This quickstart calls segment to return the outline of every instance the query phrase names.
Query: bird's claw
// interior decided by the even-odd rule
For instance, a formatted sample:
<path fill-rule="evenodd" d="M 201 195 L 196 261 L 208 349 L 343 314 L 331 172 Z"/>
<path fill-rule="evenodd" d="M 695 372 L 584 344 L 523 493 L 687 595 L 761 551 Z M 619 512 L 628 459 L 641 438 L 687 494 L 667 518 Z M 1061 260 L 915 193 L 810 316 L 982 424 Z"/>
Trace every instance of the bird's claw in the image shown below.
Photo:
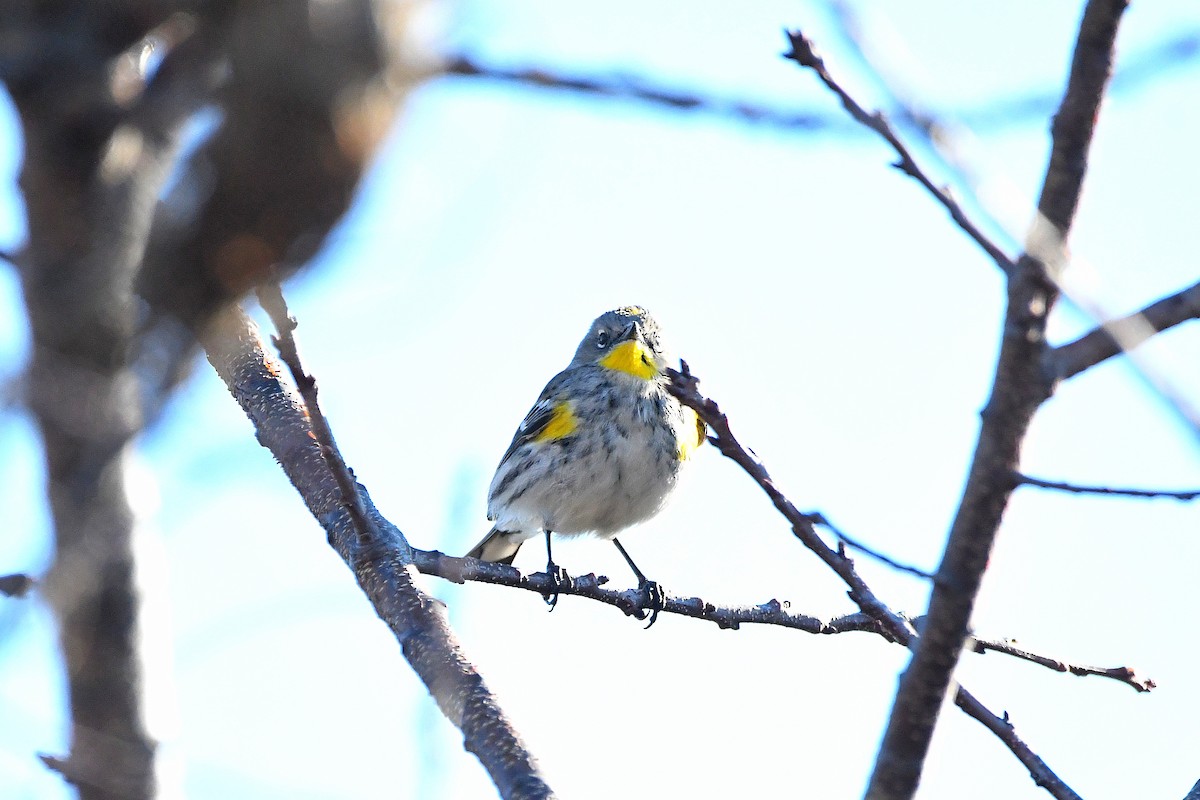
<path fill-rule="evenodd" d="M 643 580 L 639 584 L 638 589 L 639 593 L 644 592 L 647 600 L 646 605 L 650 612 L 642 611 L 638 617 L 640 621 L 649 618 L 645 628 L 646 630 L 656 622 L 659 612 L 665 608 L 666 595 L 660 584 L 655 581 Z"/>
<path fill-rule="evenodd" d="M 549 607 L 548 611 L 553 611 L 556 606 L 559 599 L 560 589 L 570 589 L 572 583 L 571 578 L 563 568 L 550 562 L 547 566 L 546 573 L 549 578 L 552 588 L 541 596 Z"/>

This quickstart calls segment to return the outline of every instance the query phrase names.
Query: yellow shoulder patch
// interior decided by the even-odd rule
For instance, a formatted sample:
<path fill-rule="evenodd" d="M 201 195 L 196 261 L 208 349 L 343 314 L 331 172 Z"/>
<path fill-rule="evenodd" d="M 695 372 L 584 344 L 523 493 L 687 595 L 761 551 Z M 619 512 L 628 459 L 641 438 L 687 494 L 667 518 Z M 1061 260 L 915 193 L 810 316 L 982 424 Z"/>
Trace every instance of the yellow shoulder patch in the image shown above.
<path fill-rule="evenodd" d="M 636 340 L 628 340 L 616 346 L 598 362 L 603 367 L 628 374 L 644 380 L 649 380 L 659 373 L 653 357 L 646 347 Z"/>
<path fill-rule="evenodd" d="M 699 419 L 694 410 L 684 405 L 682 411 L 685 424 L 683 435 L 678 444 L 678 457 L 680 461 L 689 459 L 693 452 L 706 441 L 707 425 Z M 694 430 L 697 438 L 692 439 L 687 435 Z"/>
<path fill-rule="evenodd" d="M 533 439 L 534 442 L 543 442 L 557 440 L 570 435 L 578 428 L 578 419 L 573 412 L 569 401 L 561 401 L 554 407 L 550 421 L 546 425 Z"/>

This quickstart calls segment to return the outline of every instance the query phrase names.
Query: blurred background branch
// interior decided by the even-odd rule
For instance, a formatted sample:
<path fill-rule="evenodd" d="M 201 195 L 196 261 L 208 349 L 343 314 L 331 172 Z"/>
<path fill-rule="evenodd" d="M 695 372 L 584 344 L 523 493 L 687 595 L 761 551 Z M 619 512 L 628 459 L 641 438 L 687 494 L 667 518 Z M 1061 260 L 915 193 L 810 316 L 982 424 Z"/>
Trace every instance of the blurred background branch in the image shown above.
<path fill-rule="evenodd" d="M 380 114 L 379 96 L 369 94 L 387 67 L 369 2 L 348 0 L 323 4 L 324 24 L 315 24 L 307 4 L 195 4 L 184 2 L 117 2 L 85 5 L 18 3 L 7 9 L 0 38 L 0 74 L 19 112 L 26 152 L 20 177 L 28 218 L 28 243 L 14 258 L 21 274 L 33 342 L 25 397 L 42 433 L 55 535 L 55 557 L 43 591 L 56 612 L 69 683 L 72 732 L 69 756 L 45 759 L 88 799 L 153 797 L 156 793 L 155 742 L 145 726 L 143 655 L 140 651 L 141 597 L 135 581 L 134 516 L 129 504 L 128 444 L 144 423 L 143 409 L 159 409 L 173 380 L 139 380 L 137 353 L 153 349 L 173 351 L 166 371 L 174 374 L 192 345 L 187 331 L 199 331 L 218 308 L 248 290 L 276 264 L 293 271 L 310 256 L 346 208 L 374 143 L 366 119 Z M 214 181 L 187 206 L 157 203 L 176 164 L 185 123 L 209 103 L 221 108 L 219 132 L 193 158 Z M 141 319 L 136 291 L 148 303 L 156 322 Z M 195 188 L 195 171 L 178 179 Z"/>

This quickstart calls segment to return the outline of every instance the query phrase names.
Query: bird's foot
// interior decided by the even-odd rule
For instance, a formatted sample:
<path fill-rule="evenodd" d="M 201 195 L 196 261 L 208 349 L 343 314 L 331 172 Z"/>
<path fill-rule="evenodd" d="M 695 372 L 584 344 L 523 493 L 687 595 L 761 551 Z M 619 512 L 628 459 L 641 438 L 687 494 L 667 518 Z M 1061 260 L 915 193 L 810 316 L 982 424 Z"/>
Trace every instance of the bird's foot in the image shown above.
<path fill-rule="evenodd" d="M 551 584 L 551 589 L 541 595 L 549 607 L 548 611 L 553 611 L 558 602 L 560 590 L 572 588 L 572 579 L 564 569 L 553 562 L 548 562 L 546 572 Z"/>
<path fill-rule="evenodd" d="M 655 581 L 648 580 L 643 578 L 639 583 L 638 589 L 639 593 L 645 593 L 646 599 L 646 610 L 642 610 L 637 616 L 639 620 L 648 620 L 645 629 L 649 628 L 656 622 L 659 612 L 665 608 L 666 595 L 661 585 Z"/>

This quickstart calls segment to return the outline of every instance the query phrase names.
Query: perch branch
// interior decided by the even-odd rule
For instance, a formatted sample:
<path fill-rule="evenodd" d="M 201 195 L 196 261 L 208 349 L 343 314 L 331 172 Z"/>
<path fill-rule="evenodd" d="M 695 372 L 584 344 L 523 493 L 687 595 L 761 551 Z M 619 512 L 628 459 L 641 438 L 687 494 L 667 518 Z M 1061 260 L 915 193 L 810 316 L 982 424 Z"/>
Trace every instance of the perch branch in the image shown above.
<path fill-rule="evenodd" d="M 654 608 L 647 589 L 612 590 L 604 588 L 608 577 L 591 574 L 570 578 L 564 583 L 557 584 L 544 571 L 525 575 L 513 566 L 450 556 L 439 552 L 413 549 L 413 563 L 420 572 L 458 583 L 473 581 L 527 590 L 543 595 L 554 590 L 561 595 L 572 595 L 614 606 L 629 616 L 640 617 Z M 789 603 L 773 599 L 756 606 L 719 606 L 697 597 L 679 597 L 666 595 L 661 612 L 714 622 L 721 629 L 738 629 L 743 624 L 768 624 L 799 630 L 814 634 L 835 634 L 856 631 L 872 632 L 885 636 L 884 629 L 877 620 L 865 614 L 849 614 L 826 622 L 813 617 L 789 611 Z"/>

